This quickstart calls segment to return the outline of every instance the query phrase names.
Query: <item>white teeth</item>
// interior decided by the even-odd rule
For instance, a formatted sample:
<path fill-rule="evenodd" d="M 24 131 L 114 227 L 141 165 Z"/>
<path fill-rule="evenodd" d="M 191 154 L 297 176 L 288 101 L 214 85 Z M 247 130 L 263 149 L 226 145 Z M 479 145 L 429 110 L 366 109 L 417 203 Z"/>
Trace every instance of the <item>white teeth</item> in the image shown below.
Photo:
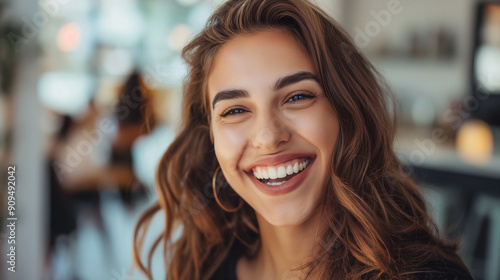
<path fill-rule="evenodd" d="M 275 179 L 279 178 L 277 176 L 277 172 L 275 168 L 273 167 L 268 167 L 267 170 L 268 168 L 269 178 L 271 179 Z"/>
<path fill-rule="evenodd" d="M 286 182 L 286 179 L 285 181 L 279 182 L 274 182 L 276 183 L 270 182 L 266 182 L 267 185 L 278 186 Z"/>
<path fill-rule="evenodd" d="M 279 178 L 283 178 L 287 176 L 287 174 L 286 170 L 284 166 L 279 166 L 277 172 L 277 177 Z"/>
<path fill-rule="evenodd" d="M 269 179 L 269 175 L 268 174 L 267 168 L 263 168 L 262 173 L 263 178 L 265 179 Z"/>
<path fill-rule="evenodd" d="M 273 166 L 261 167 L 256 167 L 253 172 L 253 175 L 258 179 L 274 179 L 283 178 L 289 175 L 296 174 L 300 172 L 308 166 L 310 162 L 310 159 L 306 159 L 305 161 L 301 162 L 295 161 L 293 164 L 283 165 L 277 167 Z M 273 183 L 273 185 L 279 185 L 286 181 L 279 183 Z"/>
<path fill-rule="evenodd" d="M 257 166 L 256 168 L 252 170 L 254 176 L 258 179 L 262 178 L 261 177 L 260 174 L 259 169 Z"/>

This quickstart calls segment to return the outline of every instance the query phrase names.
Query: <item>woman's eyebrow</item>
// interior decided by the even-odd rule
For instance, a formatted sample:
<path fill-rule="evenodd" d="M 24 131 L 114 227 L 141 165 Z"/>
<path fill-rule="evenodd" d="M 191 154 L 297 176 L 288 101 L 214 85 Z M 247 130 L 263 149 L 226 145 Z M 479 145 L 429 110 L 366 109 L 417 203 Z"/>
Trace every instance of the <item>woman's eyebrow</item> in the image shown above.
<path fill-rule="evenodd" d="M 239 98 L 248 97 L 249 95 L 247 91 L 243 90 L 237 90 L 239 89 L 235 90 L 224 90 L 217 93 L 214 98 L 212 102 L 212 108 L 214 108 L 217 102 L 218 102 L 222 100 L 232 99 Z"/>
<path fill-rule="evenodd" d="M 296 73 L 282 77 L 278 79 L 274 86 L 275 91 L 279 90 L 289 85 L 305 80 L 313 80 L 319 83 L 319 81 L 313 73 L 305 71 L 301 71 Z M 237 89 L 234 90 L 225 90 L 218 92 L 215 96 L 212 101 L 212 108 L 214 108 L 217 103 L 222 100 L 225 100 L 239 98 L 249 97 L 248 91 Z"/>
<path fill-rule="evenodd" d="M 313 80 L 319 83 L 319 81 L 316 76 L 312 73 L 307 71 L 301 71 L 281 78 L 275 83 L 274 90 L 276 91 L 281 89 L 289 85 L 299 82 L 303 80 Z"/>

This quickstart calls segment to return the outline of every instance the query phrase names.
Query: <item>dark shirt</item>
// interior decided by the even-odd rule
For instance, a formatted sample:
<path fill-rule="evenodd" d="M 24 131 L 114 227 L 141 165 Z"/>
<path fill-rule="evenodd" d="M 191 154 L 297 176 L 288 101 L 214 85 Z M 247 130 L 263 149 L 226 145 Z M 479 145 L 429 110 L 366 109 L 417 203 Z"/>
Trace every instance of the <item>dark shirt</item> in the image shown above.
<path fill-rule="evenodd" d="M 428 263 L 421 269 L 423 272 L 415 274 L 415 279 L 422 280 L 473 280 L 470 274 L 460 266 L 454 263 L 447 261 L 433 261 Z M 237 240 L 235 240 L 234 244 L 223 263 L 220 266 L 210 280 L 237 280 L 236 271 L 236 265 L 239 258 L 244 249 L 243 244 Z"/>
<path fill-rule="evenodd" d="M 239 257 L 244 250 L 244 245 L 236 238 L 232 247 L 227 256 L 223 262 L 219 267 L 210 280 L 237 280 L 236 273 L 236 265 Z"/>

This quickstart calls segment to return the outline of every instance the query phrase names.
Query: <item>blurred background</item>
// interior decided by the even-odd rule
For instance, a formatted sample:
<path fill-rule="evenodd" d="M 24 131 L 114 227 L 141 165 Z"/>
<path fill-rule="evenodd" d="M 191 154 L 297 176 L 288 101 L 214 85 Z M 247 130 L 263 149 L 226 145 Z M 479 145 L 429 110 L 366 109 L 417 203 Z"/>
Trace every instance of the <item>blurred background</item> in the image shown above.
<path fill-rule="evenodd" d="M 117 280 L 146 279 L 136 270 L 132 269 L 132 242 L 134 226 L 141 212 L 156 200 L 153 186 L 155 165 L 175 135 L 179 120 L 182 81 L 187 73 L 179 52 L 190 37 L 202 29 L 209 15 L 223 1 L 215 0 L 0 0 L 0 170 L 1 268 L 0 279 L 96 279 Z M 399 131 L 395 150 L 407 167 L 404 171 L 419 182 L 442 234 L 462 241 L 461 254 L 476 279 L 500 280 L 500 52 L 500 1 L 448 0 L 316 0 L 315 2 L 344 26 L 359 47 L 386 78 L 397 99 Z M 9 264 L 8 187 L 11 175 L 15 175 L 16 273 L 8 271 Z M 165 279 L 159 249 L 152 260 L 155 279 Z M 146 244 L 162 229 L 159 215 L 153 222 Z M 16 165 L 15 174 L 7 173 L 9 165 Z"/>

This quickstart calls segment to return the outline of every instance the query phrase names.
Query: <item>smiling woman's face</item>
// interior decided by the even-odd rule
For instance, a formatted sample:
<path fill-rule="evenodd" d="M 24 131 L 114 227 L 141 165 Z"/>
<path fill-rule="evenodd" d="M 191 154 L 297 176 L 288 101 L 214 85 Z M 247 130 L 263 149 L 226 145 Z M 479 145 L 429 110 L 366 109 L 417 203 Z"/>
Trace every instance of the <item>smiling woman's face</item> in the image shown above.
<path fill-rule="evenodd" d="M 211 127 L 213 134 L 215 152 L 225 178 L 232 187 L 258 214 L 275 226 L 287 226 L 300 224 L 309 219 L 321 202 L 329 175 L 330 164 L 339 130 L 337 116 L 317 80 L 313 65 L 309 57 L 287 31 L 272 29 L 249 35 L 238 36 L 223 44 L 218 52 L 208 79 L 208 90 L 211 109 Z"/>

